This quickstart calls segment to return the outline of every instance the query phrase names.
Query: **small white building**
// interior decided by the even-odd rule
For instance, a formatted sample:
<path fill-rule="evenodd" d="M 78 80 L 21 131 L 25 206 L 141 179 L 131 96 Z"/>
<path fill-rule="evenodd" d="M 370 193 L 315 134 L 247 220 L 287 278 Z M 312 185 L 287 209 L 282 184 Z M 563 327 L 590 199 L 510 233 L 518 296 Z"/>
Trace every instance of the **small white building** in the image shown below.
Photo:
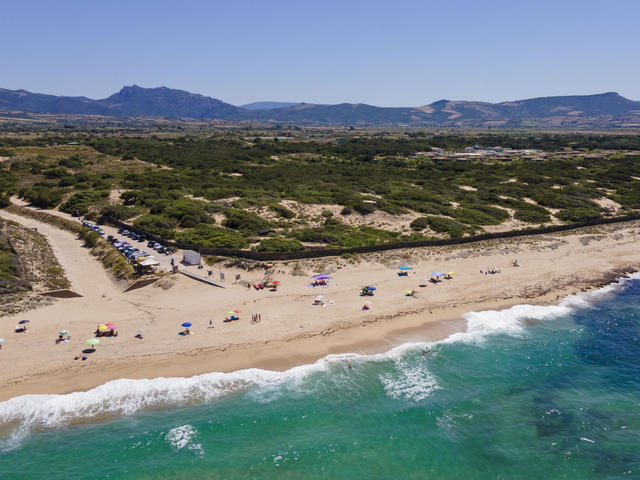
<path fill-rule="evenodd" d="M 186 265 L 199 265 L 201 262 L 201 257 L 199 253 L 191 250 L 185 250 L 183 253 L 183 263 Z"/>

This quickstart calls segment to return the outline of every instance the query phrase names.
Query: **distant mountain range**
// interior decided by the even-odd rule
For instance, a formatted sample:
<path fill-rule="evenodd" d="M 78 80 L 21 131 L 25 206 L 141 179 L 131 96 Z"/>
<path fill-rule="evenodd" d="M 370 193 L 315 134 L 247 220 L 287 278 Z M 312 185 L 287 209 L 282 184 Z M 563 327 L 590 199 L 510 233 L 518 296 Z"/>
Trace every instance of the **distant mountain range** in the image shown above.
<path fill-rule="evenodd" d="M 285 102 L 263 101 L 255 102 L 247 104 L 241 105 L 241 108 L 252 110 L 270 110 L 292 106 L 300 104 L 297 102 Z"/>
<path fill-rule="evenodd" d="M 273 122 L 306 125 L 387 125 L 465 127 L 505 127 L 606 128 L 640 126 L 640 102 L 627 99 L 614 92 L 592 95 L 545 97 L 498 103 L 441 100 L 424 106 L 394 108 L 345 103 L 332 105 L 280 102 L 257 102 L 238 107 L 210 97 L 165 87 L 145 88 L 134 85 L 124 87 L 118 92 L 104 99 L 95 100 L 84 97 L 68 97 L 33 93 L 23 90 L 0 89 L 0 112 L 11 112 L 142 117 L 158 117 L 182 119 Z"/>

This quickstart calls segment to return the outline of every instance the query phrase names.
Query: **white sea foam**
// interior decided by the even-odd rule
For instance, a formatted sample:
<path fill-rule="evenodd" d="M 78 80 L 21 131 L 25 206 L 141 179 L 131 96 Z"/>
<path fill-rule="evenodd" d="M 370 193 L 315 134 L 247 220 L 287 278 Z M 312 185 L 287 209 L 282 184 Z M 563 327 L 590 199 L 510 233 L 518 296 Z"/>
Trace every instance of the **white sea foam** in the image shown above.
<path fill-rule="evenodd" d="M 198 433 L 196 428 L 189 424 L 171 429 L 166 435 L 165 438 L 174 452 L 178 452 L 186 448 L 200 455 L 204 454 L 201 444 L 195 442 Z"/>
<path fill-rule="evenodd" d="M 404 362 L 396 362 L 396 369 L 394 373 L 387 373 L 379 376 L 387 395 L 393 398 L 400 398 L 406 400 L 418 402 L 425 399 L 433 393 L 438 387 L 437 381 L 436 377 L 429 372 L 424 365 L 409 365 Z"/>
<path fill-rule="evenodd" d="M 290 385 L 303 384 L 303 379 L 315 372 L 329 371 L 332 365 L 344 366 L 345 362 L 354 363 L 394 361 L 399 370 L 396 375 L 380 377 L 388 396 L 416 400 L 423 399 L 437 389 L 437 380 L 422 367 L 414 369 L 403 363 L 403 358 L 410 352 L 440 343 L 467 342 L 476 341 L 494 333 L 520 334 L 530 321 L 544 321 L 566 315 L 580 308 L 587 308 L 594 302 L 620 288 L 627 280 L 623 279 L 596 291 L 569 296 L 556 305 L 546 306 L 519 305 L 500 311 L 470 312 L 464 315 L 468 325 L 465 332 L 456 333 L 441 342 L 411 342 L 400 345 L 384 353 L 369 355 L 349 354 L 329 355 L 312 364 L 297 366 L 283 372 L 249 369 L 228 373 L 215 372 L 186 378 L 122 379 L 111 381 L 85 392 L 78 392 L 62 395 L 24 395 L 0 403 L 0 425 L 17 425 L 8 437 L 0 441 L 0 452 L 15 448 L 30 430 L 59 427 L 75 421 L 109 415 L 129 415 L 146 408 L 208 402 L 237 391 L 258 387 L 259 392 L 266 396 L 285 383 Z M 630 278 L 640 278 L 639 273 Z"/>

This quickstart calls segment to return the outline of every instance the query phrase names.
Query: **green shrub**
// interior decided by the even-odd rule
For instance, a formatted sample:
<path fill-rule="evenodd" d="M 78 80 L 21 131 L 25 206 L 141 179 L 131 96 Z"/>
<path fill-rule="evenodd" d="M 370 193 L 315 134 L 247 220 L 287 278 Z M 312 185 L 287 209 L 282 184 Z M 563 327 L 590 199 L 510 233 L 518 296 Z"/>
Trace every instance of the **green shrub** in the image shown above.
<path fill-rule="evenodd" d="M 426 217 L 430 228 L 439 233 L 447 233 L 452 238 L 458 238 L 463 236 L 467 232 L 471 233 L 475 230 L 455 220 L 447 218 L 441 217 L 430 216 Z"/>
<path fill-rule="evenodd" d="M 459 208 L 454 210 L 453 217 L 458 221 L 472 225 L 498 225 L 502 223 L 510 217 L 509 213 L 505 209 L 478 204 L 468 205 L 470 204 L 464 204 Z"/>
<path fill-rule="evenodd" d="M 297 215 L 293 211 L 280 204 L 272 204 L 268 207 L 276 213 L 279 217 L 287 219 L 291 219 L 295 217 Z"/>
<path fill-rule="evenodd" d="M 91 247 L 95 247 L 98 243 L 99 239 L 101 238 L 98 232 L 85 228 L 83 228 L 79 234 L 79 237 L 84 241 L 87 246 Z"/>
<path fill-rule="evenodd" d="M 176 219 L 161 215 L 146 214 L 136 219 L 133 224 L 135 228 L 164 239 L 169 239 L 173 238 L 175 234 L 175 230 L 178 225 L 178 221 Z"/>
<path fill-rule="evenodd" d="M 514 218 L 529 223 L 536 224 L 540 224 L 548 222 L 551 220 L 549 212 L 545 209 L 537 205 L 522 201 L 523 202 L 514 202 L 511 206 L 515 209 Z"/>
<path fill-rule="evenodd" d="M 377 208 L 375 204 L 367 202 L 361 202 L 353 205 L 354 210 L 359 213 L 363 215 L 365 215 L 373 213 Z"/>
<path fill-rule="evenodd" d="M 61 201 L 63 196 L 63 192 L 49 186 L 35 186 L 23 192 L 23 198 L 38 208 L 50 209 L 56 207 Z"/>
<path fill-rule="evenodd" d="M 415 219 L 410 223 L 410 228 L 416 231 L 421 231 L 423 230 L 429 226 L 429 221 L 428 217 L 419 217 Z"/>
<path fill-rule="evenodd" d="M 193 228 L 180 232 L 176 236 L 176 240 L 181 243 L 206 247 L 218 248 L 241 249 L 247 248 L 250 245 L 248 239 L 238 232 L 233 231 L 207 224 L 201 224 Z"/>
<path fill-rule="evenodd" d="M 249 234 L 257 234 L 261 231 L 268 229 L 271 227 L 270 223 L 257 215 L 258 214 L 237 209 L 228 209 L 225 213 L 226 218 L 223 223 L 223 226 L 232 229 L 242 231 Z"/>
<path fill-rule="evenodd" d="M 566 222 L 575 223 L 596 219 L 601 217 L 601 213 L 599 209 L 589 208 L 568 208 L 558 212 L 556 216 L 559 219 Z"/>
<path fill-rule="evenodd" d="M 145 211 L 144 207 L 137 206 L 131 207 L 119 204 L 105 205 L 101 210 L 101 214 L 104 218 L 118 220 L 125 220 L 141 214 Z"/>
<path fill-rule="evenodd" d="M 340 213 L 340 214 L 344 216 L 349 215 L 353 213 L 353 209 L 350 207 L 344 206 L 346 207 L 343 207 Z"/>
<path fill-rule="evenodd" d="M 215 223 L 214 219 L 206 211 L 206 204 L 201 201 L 192 200 L 187 198 L 180 198 L 166 204 L 166 205 L 163 209 L 163 213 L 168 216 L 174 218 L 179 222 L 179 226 L 183 228 L 191 228 L 202 223 Z"/>
<path fill-rule="evenodd" d="M 67 213 L 75 214 L 76 212 L 82 215 L 86 213 L 91 206 L 103 200 L 108 197 L 109 193 L 108 191 L 84 191 L 73 194 L 61 207 L 61 210 Z"/>

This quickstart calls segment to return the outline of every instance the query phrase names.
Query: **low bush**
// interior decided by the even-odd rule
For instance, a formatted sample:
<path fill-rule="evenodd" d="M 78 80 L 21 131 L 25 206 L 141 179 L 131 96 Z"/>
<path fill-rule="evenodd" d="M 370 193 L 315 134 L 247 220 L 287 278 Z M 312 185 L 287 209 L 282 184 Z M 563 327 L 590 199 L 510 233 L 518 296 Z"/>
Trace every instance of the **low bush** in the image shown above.
<path fill-rule="evenodd" d="M 172 239 L 175 234 L 175 230 L 178 225 L 178 220 L 162 215 L 146 214 L 136 219 L 133 224 L 135 228 L 147 233 L 166 239 Z"/>
<path fill-rule="evenodd" d="M 240 233 L 211 225 L 207 224 L 200 224 L 193 228 L 182 231 L 176 235 L 176 241 L 184 244 L 215 248 L 243 249 L 248 247 L 249 241 Z"/>
<path fill-rule="evenodd" d="M 429 221 L 428 217 L 419 217 L 415 219 L 409 225 L 411 229 L 417 231 L 421 231 L 428 227 L 429 225 Z"/>
<path fill-rule="evenodd" d="M 34 186 L 22 192 L 21 192 L 24 199 L 33 205 L 39 208 L 49 209 L 54 208 L 59 204 L 63 196 L 63 191 L 53 188 L 50 186 Z"/>
<path fill-rule="evenodd" d="M 144 207 L 137 206 L 131 207 L 119 204 L 114 204 L 110 205 L 107 205 L 100 210 L 101 216 L 107 219 L 120 220 L 120 221 L 128 219 L 141 214 L 145 212 Z"/>
<path fill-rule="evenodd" d="M 92 205 L 107 198 L 110 192 L 106 191 L 84 191 L 73 194 L 61 207 L 61 210 L 67 213 L 84 215 Z"/>
<path fill-rule="evenodd" d="M 280 204 L 272 204 L 268 207 L 273 211 L 280 217 L 286 219 L 291 219 L 295 217 L 297 215 L 293 211 Z"/>
<path fill-rule="evenodd" d="M 557 213 L 557 218 L 565 222 L 574 223 L 586 221 L 596 219 L 601 217 L 601 213 L 599 209 L 589 208 L 567 208 Z"/>
<path fill-rule="evenodd" d="M 428 216 L 427 219 L 429 227 L 433 230 L 439 233 L 447 233 L 452 238 L 457 238 L 461 237 L 467 232 L 471 233 L 475 230 L 455 220 L 442 217 Z"/>
<path fill-rule="evenodd" d="M 257 234 L 261 231 L 269 229 L 271 224 L 254 213 L 236 209 L 228 209 L 225 213 L 226 218 L 223 223 L 223 226 L 234 230 L 238 230 L 250 234 Z"/>

